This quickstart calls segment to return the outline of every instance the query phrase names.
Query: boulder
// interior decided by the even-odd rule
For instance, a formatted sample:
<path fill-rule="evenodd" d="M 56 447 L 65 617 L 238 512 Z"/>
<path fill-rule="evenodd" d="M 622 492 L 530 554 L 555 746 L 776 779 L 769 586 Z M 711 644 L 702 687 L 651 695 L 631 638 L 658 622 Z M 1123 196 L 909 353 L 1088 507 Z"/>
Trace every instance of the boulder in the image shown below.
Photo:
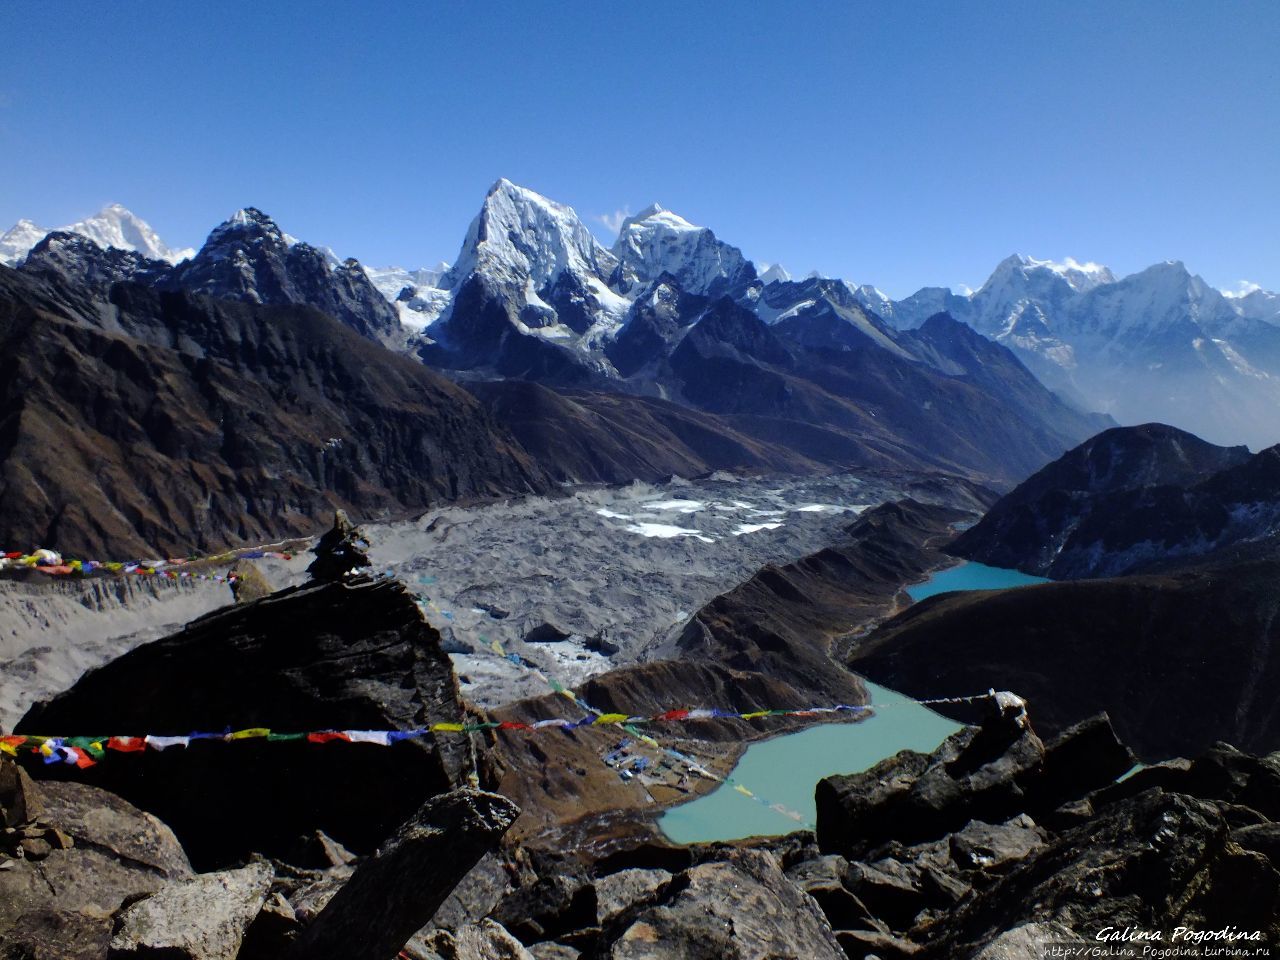
<path fill-rule="evenodd" d="M 359 578 L 283 590 L 260 601 L 227 608 L 192 622 L 182 632 L 137 648 L 81 678 L 69 691 L 32 709 L 18 725 L 18 731 L 174 735 L 206 731 L 218 735 L 214 740 L 192 739 L 189 746 L 129 753 L 114 752 L 87 771 L 64 764 L 27 764 L 35 778 L 72 778 L 102 786 L 161 817 L 176 831 L 194 864 L 203 869 L 227 867 L 257 852 L 286 859 L 297 837 L 321 830 L 355 853 L 368 853 L 428 798 L 465 783 L 476 762 L 468 737 L 426 734 L 389 745 L 248 739 L 222 743 L 223 731 L 261 728 L 290 733 L 335 730 L 415 730 L 437 722 L 461 723 L 465 716 L 450 662 L 408 592 L 397 581 Z"/>
<path fill-rule="evenodd" d="M 1043 948 L 1046 943 L 1064 943 L 1091 946 L 1077 937 L 1073 931 L 1058 923 L 1043 923 L 1034 922 L 1024 924 L 1002 933 L 972 956 L 972 960 L 1027 960 L 1044 957 Z"/>
<path fill-rule="evenodd" d="M 854 931 L 838 931 L 837 938 L 848 960 L 904 960 L 918 956 L 922 951 L 922 947 L 907 940 L 885 932 L 858 930 Z"/>
<path fill-rule="evenodd" d="M 473 924 L 490 915 L 505 896 L 510 892 L 512 883 L 512 870 L 510 864 L 496 851 L 485 855 L 459 882 L 430 920 L 426 927 L 454 931 L 468 924 Z"/>
<path fill-rule="evenodd" d="M 33 784 L 9 761 L 0 757 L 0 779 L 8 788 L 0 791 L 0 805 L 21 820 L 0 834 L 0 941 L 6 952 L 0 956 L 39 960 L 102 960 L 111 936 L 111 917 L 127 900 L 155 892 L 173 880 L 191 875 L 189 862 L 171 831 L 156 819 L 101 789 L 74 783 Z M 31 859 L 30 850 L 38 850 L 39 860 Z"/>
<path fill-rule="evenodd" d="M 1275 869 L 1280 870 L 1280 823 L 1269 822 L 1242 827 L 1231 832 L 1231 839 L 1242 848 L 1260 853 L 1267 857 Z"/>
<path fill-rule="evenodd" d="M 567 945 L 551 941 L 532 945 L 528 950 L 535 960 L 579 960 L 582 956 L 581 951 Z"/>
<path fill-rule="evenodd" d="M 234 563 L 228 572 L 228 576 L 234 578 L 229 585 L 236 603 L 248 603 L 269 596 L 273 591 L 271 584 L 258 566 L 252 560 L 242 559 Z"/>
<path fill-rule="evenodd" d="M 167 884 L 155 893 L 130 905 L 118 915 L 107 960 L 133 960 L 161 956 L 175 960 L 236 960 L 247 929 L 262 908 L 273 878 L 273 870 L 269 864 L 259 861 L 243 868 L 204 874 Z"/>
<path fill-rule="evenodd" d="M 887 858 L 873 863 L 850 863 L 848 869 L 847 888 L 869 909 L 873 916 L 897 931 L 909 929 L 919 913 L 930 905 L 922 887 L 920 870 L 913 865 Z"/>
<path fill-rule="evenodd" d="M 484 919 L 477 923 L 462 927 L 455 935 L 455 951 L 452 956 L 446 955 L 442 960 L 535 960 L 518 940 L 492 919 Z"/>
<path fill-rule="evenodd" d="M 438 929 L 416 936 L 398 955 L 411 960 L 537 960 L 514 936 L 494 921 L 486 918 L 474 924 L 468 924 L 453 932 Z"/>
<path fill-rule="evenodd" d="M 568 932 L 594 926 L 597 920 L 598 909 L 596 888 L 584 877 L 566 871 L 545 874 L 531 884 L 514 891 L 493 911 L 493 917 L 526 944 L 557 938 Z"/>
<path fill-rule="evenodd" d="M 937 932 L 929 947 L 939 956 L 964 957 L 989 944 L 1008 931 L 1031 922 L 1062 925 L 1069 930 L 1097 930 L 1103 926 L 1169 929 L 1178 924 L 1198 929 L 1236 928 L 1262 931 L 1270 943 L 1280 936 L 1280 876 L 1264 857 L 1230 842 L 1227 826 L 1213 803 L 1155 788 L 1111 805 L 1092 821 L 1067 831 L 1025 858 L 981 895 L 967 899 Z"/>
<path fill-rule="evenodd" d="M 905 750 L 859 774 L 829 777 L 819 782 L 816 789 L 817 837 L 821 850 L 855 860 L 891 839 L 910 844 L 935 839 L 960 828 L 972 818 L 996 823 L 1022 812 L 1025 806 L 1024 785 L 1040 775 L 1045 755 L 1044 746 L 1029 726 L 1011 718 L 993 717 L 981 727 L 969 727 L 950 737 L 931 756 Z"/>
<path fill-rule="evenodd" d="M 0 826 L 15 827 L 21 824 L 39 820 L 43 812 L 39 799 L 39 793 L 31 779 L 20 766 L 0 755 Z"/>
<path fill-rule="evenodd" d="M 1142 768 L 1126 779 L 1094 792 L 1089 799 L 1098 808 L 1135 796 L 1154 787 L 1250 808 L 1267 820 L 1280 820 L 1280 753 L 1261 757 L 1242 752 L 1229 744 L 1216 743 L 1194 760 L 1176 759 Z"/>
<path fill-rule="evenodd" d="M 1131 750 L 1120 741 L 1106 713 L 1099 713 L 1065 730 L 1045 746 L 1044 776 L 1032 788 L 1031 802 L 1038 810 L 1058 807 L 1065 801 L 1080 797 L 1091 790 L 1112 783 L 1132 769 L 1138 761 Z"/>
<path fill-rule="evenodd" d="M 457 884 L 486 853 L 492 852 L 520 811 L 505 797 L 473 790 L 459 790 L 427 801 L 373 856 L 363 862 L 299 936 L 293 953 L 299 960 L 388 960 L 433 916 Z"/>
<path fill-rule="evenodd" d="M 1134 766 L 1134 757 L 1118 740 L 1105 714 L 1089 718 L 1044 745 L 1020 709 L 992 712 L 980 727 L 969 727 L 950 737 L 929 756 L 906 750 L 862 773 L 826 778 L 817 785 L 817 837 L 821 849 L 859 860 L 884 843 L 913 844 L 935 840 L 962 829 L 971 820 L 997 825 L 1025 812 L 1035 815 L 1052 813 L 1094 791 L 1117 790 L 1125 796 L 1125 787 L 1113 781 Z M 1070 819 L 1070 811 L 1063 811 L 1064 822 Z"/>
<path fill-rule="evenodd" d="M 667 870 L 632 868 L 599 878 L 595 882 L 598 923 L 603 926 L 607 925 L 637 904 L 651 898 L 673 878 Z"/>
<path fill-rule="evenodd" d="M 356 857 L 348 850 L 321 830 L 315 830 L 310 835 L 297 839 L 286 860 L 291 864 L 300 868 L 324 870 L 353 863 Z"/>
<path fill-rule="evenodd" d="M 23 915 L 19 927 L 0 935 L 0 960 L 101 960 L 106 956 L 111 936 L 110 918 L 75 911 L 35 910 Z"/>
<path fill-rule="evenodd" d="M 726 859 L 693 866 L 670 883 L 659 900 L 642 912 L 600 953 L 611 960 L 767 960 L 844 960 L 844 954 L 826 919 L 812 899 L 786 880 L 775 858 L 766 851 L 742 850 L 730 852 Z"/>
<path fill-rule="evenodd" d="M 877 929 L 887 932 L 889 928 L 874 915 L 864 903 L 846 887 L 851 865 L 837 854 L 800 862 L 787 869 L 786 876 L 801 890 L 813 898 L 835 930 L 859 929 Z"/>
<path fill-rule="evenodd" d="M 974 820 L 960 831 L 952 834 L 949 839 L 952 857 L 962 869 L 998 872 L 1044 847 L 1046 835 L 1027 815 L 1023 814 L 1003 824 L 993 825 Z"/>

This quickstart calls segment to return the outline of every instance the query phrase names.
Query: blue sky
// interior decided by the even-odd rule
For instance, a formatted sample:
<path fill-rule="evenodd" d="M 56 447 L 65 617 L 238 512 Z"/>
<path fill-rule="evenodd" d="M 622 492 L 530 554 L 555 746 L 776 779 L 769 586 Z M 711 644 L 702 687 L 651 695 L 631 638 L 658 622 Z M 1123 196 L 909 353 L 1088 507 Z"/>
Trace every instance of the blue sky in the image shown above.
<path fill-rule="evenodd" d="M 459 2 L 51 3 L 10 0 L 0 10 L 0 230 L 23 215 L 48 226 L 69 222 L 117 200 L 150 221 L 171 246 L 198 245 L 211 227 L 242 205 L 259 205 L 295 235 L 373 264 L 419 265 L 452 258 L 489 185 L 502 175 L 572 206 L 606 239 L 612 239 L 599 217 L 658 201 L 761 259 L 877 285 L 898 297 L 926 284 L 977 286 L 1007 253 L 1100 261 L 1123 273 L 1162 259 L 1180 259 L 1220 288 L 1248 280 L 1280 290 L 1280 4 L 1217 2 L 828 3 L 695 0 Z"/>

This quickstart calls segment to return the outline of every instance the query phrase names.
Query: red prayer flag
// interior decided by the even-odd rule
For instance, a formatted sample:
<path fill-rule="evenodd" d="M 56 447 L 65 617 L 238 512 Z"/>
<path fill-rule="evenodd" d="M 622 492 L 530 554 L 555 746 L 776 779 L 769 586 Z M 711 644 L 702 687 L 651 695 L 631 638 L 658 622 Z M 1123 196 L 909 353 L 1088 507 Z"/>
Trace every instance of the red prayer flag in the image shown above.
<path fill-rule="evenodd" d="M 146 750 L 146 743 L 144 738 L 138 737 L 110 737 L 106 745 L 108 749 L 124 752 L 134 752 Z"/>
<path fill-rule="evenodd" d="M 68 748 L 75 753 L 77 757 L 76 762 L 76 766 L 83 769 L 96 765 L 96 761 L 91 758 L 86 751 L 78 748 Z"/>
<path fill-rule="evenodd" d="M 350 738 L 346 733 L 338 731 L 327 731 L 323 732 L 311 733 L 307 735 L 307 741 L 315 743 L 324 743 L 337 740 L 350 742 Z"/>

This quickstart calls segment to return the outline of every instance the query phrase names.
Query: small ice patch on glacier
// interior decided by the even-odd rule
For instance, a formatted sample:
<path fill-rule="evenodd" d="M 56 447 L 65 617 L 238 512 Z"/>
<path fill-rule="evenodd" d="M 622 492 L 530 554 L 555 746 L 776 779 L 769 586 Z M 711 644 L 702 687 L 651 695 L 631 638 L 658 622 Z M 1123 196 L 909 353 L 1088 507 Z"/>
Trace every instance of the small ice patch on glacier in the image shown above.
<path fill-rule="evenodd" d="M 733 530 L 733 536 L 739 536 L 765 530 L 776 529 L 784 525 L 779 521 L 754 524 L 740 524 Z"/>
<path fill-rule="evenodd" d="M 715 543 L 713 539 L 702 534 L 699 530 L 658 523 L 644 522 L 629 525 L 625 528 L 629 532 L 636 533 L 646 537 L 654 537 L 666 539 L 688 536 L 692 536 L 705 543 Z"/>

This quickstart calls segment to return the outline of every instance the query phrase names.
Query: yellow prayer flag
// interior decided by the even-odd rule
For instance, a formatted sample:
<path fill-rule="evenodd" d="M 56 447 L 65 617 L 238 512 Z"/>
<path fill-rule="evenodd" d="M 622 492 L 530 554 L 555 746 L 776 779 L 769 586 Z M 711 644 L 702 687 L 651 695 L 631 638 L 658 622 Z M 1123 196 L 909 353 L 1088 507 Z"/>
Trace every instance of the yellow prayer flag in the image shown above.
<path fill-rule="evenodd" d="M 233 740 L 268 737 L 271 731 L 267 728 L 250 728 L 230 733 L 227 739 Z"/>
<path fill-rule="evenodd" d="M 453 732 L 463 732 L 463 725 L 458 723 L 438 723 L 430 726 L 430 731 Z"/>
<path fill-rule="evenodd" d="M 623 723 L 628 719 L 628 715 L 621 713 L 602 713 L 594 720 L 594 725 L 602 725 Z"/>
<path fill-rule="evenodd" d="M 745 787 L 737 783 L 733 788 L 737 791 L 748 797 L 754 797 L 753 793 Z"/>

